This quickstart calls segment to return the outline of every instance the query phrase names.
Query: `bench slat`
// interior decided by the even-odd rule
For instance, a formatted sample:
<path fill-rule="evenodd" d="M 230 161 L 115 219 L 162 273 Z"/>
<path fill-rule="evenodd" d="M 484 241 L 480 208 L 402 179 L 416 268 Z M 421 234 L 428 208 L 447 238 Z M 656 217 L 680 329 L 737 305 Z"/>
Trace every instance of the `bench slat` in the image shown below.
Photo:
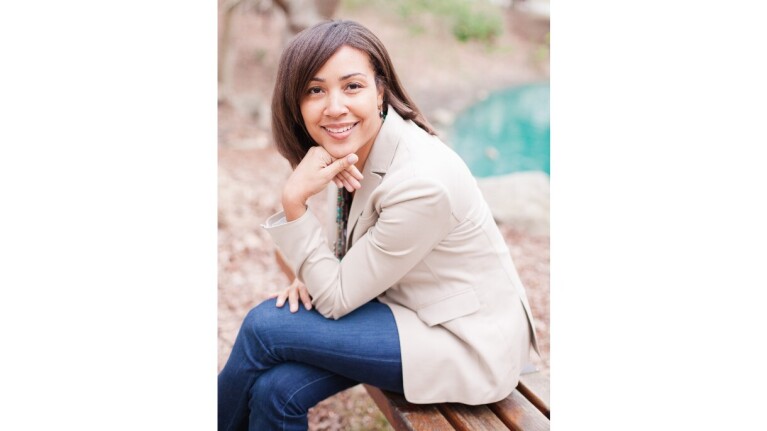
<path fill-rule="evenodd" d="M 548 418 L 550 418 L 550 393 L 549 378 L 541 373 L 538 372 L 530 374 L 525 374 L 521 376 L 517 390 L 529 400 Z"/>
<path fill-rule="evenodd" d="M 453 403 L 445 403 L 438 406 L 440 410 L 456 430 L 463 431 L 496 430 L 503 430 L 508 429 L 504 423 L 485 405 L 475 406 Z"/>
<path fill-rule="evenodd" d="M 420 431 L 424 430 L 435 431 L 457 431 L 504 430 L 544 431 L 550 429 L 549 378 L 540 372 L 522 375 L 517 389 L 507 398 L 491 405 L 471 406 L 458 403 L 424 404 L 409 404 L 403 395 L 384 391 L 369 385 L 364 385 L 369 394 L 395 430 Z"/>
<path fill-rule="evenodd" d="M 546 431 L 550 430 L 550 421 L 543 413 L 519 392 L 516 389 L 509 397 L 496 403 L 489 405 L 489 407 L 504 423 L 508 428 L 513 430 L 536 431 Z"/>
<path fill-rule="evenodd" d="M 378 388 L 368 385 L 364 385 L 366 390 L 395 430 L 420 431 L 418 430 L 443 431 L 455 431 L 455 429 L 445 418 L 436 406 L 432 405 L 416 405 L 408 403 L 402 395 L 382 390 Z"/>

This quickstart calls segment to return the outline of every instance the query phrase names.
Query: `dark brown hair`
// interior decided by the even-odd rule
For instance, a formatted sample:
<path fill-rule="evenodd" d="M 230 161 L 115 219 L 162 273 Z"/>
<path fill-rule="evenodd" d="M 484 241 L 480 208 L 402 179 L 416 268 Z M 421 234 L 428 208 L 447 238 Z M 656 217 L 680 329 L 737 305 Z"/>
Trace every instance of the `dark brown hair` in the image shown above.
<path fill-rule="evenodd" d="M 296 167 L 310 148 L 316 145 L 306 129 L 300 110 L 300 103 L 310 80 L 331 56 L 342 46 L 347 46 L 361 50 L 369 55 L 372 68 L 376 75 L 376 85 L 384 88 L 383 107 L 385 111 L 390 104 L 403 119 L 412 121 L 430 134 L 436 133 L 401 85 L 386 49 L 378 38 L 365 27 L 353 21 L 340 20 L 321 23 L 303 31 L 296 36 L 282 53 L 272 100 L 272 131 L 277 149 L 290 163 L 292 167 Z"/>

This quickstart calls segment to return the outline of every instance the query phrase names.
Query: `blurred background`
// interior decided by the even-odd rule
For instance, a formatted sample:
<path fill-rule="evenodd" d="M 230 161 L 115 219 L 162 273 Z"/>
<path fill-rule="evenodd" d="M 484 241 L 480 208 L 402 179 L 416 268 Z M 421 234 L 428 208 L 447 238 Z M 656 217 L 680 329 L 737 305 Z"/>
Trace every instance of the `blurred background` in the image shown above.
<path fill-rule="evenodd" d="M 218 186 L 219 278 L 218 297 L 218 368 L 223 367 L 245 313 L 271 293 L 286 288 L 287 280 L 275 264 L 273 242 L 259 226 L 268 216 L 280 210 L 279 193 L 290 172 L 289 164 L 273 149 L 270 128 L 270 100 L 281 49 L 299 31 L 325 19 L 352 19 L 366 26 L 382 40 L 406 89 L 444 140 L 469 164 L 498 222 L 526 288 L 536 322 L 542 355 L 531 359 L 547 375 L 549 371 L 549 22 L 549 0 L 218 0 Z M 384 430 L 391 429 L 360 385 L 327 399 L 310 411 L 310 430 Z M 309 203 L 322 211 L 322 198 Z"/>

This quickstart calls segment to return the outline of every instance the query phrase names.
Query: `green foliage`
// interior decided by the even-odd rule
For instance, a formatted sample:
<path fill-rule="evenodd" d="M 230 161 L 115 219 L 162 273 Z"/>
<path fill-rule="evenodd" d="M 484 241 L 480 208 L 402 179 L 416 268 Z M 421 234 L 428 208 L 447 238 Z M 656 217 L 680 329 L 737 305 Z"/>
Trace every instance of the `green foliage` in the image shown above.
<path fill-rule="evenodd" d="M 400 15 L 407 20 L 415 21 L 417 16 L 425 14 L 432 14 L 448 22 L 454 37 L 464 43 L 470 40 L 476 40 L 487 43 L 492 42 L 501 32 L 503 25 L 498 10 L 490 5 L 486 1 L 470 0 L 396 0 L 397 8 Z"/>
<path fill-rule="evenodd" d="M 536 48 L 535 55 L 537 61 L 543 61 L 547 59 L 550 55 L 550 31 L 546 35 L 545 41 Z"/>
<path fill-rule="evenodd" d="M 413 34 L 419 34 L 424 32 L 428 26 L 423 21 L 424 17 L 430 15 L 449 25 L 452 33 L 457 40 L 464 42 L 474 40 L 490 43 L 501 34 L 503 27 L 502 14 L 498 7 L 492 5 L 486 0 L 391 0 L 385 1 L 379 0 L 374 2 L 378 6 L 389 10 L 393 10 L 407 23 L 408 27 Z M 345 4 L 351 7 L 359 7 L 359 0 L 345 0 Z"/>
<path fill-rule="evenodd" d="M 253 54 L 253 58 L 256 64 L 262 64 L 266 58 L 268 54 L 267 50 L 266 50 L 262 48 L 258 48 L 254 50 Z"/>
<path fill-rule="evenodd" d="M 492 14 L 487 11 L 478 10 L 474 11 L 468 10 L 467 13 L 455 16 L 452 29 L 454 36 L 459 40 L 465 42 L 472 39 L 488 42 L 493 40 L 500 34 L 502 27 L 501 18 L 496 14 Z"/>

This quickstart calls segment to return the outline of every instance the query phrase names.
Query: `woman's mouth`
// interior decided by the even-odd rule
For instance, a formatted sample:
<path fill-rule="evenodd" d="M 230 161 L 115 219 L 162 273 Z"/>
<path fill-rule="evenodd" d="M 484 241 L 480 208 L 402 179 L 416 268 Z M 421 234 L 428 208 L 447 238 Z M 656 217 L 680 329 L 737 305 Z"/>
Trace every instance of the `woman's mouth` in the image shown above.
<path fill-rule="evenodd" d="M 353 123 L 337 125 L 333 125 L 321 126 L 327 133 L 329 135 L 335 139 L 345 139 L 349 135 L 353 129 L 359 123 Z"/>

